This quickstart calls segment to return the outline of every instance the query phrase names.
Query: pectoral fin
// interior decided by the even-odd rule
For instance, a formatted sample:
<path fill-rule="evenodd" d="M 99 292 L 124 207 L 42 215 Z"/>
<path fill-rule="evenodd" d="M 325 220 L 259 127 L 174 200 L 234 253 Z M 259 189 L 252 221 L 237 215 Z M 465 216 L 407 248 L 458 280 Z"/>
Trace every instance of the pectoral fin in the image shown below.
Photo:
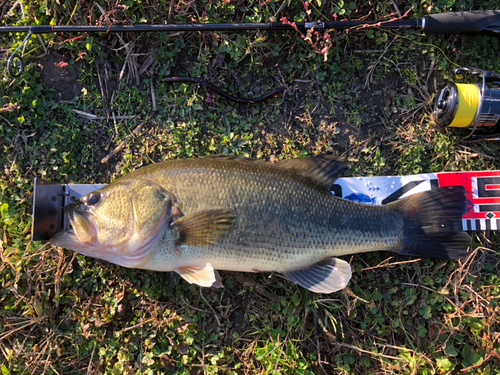
<path fill-rule="evenodd" d="M 205 287 L 211 287 L 222 288 L 223 286 L 221 279 L 217 271 L 213 269 L 213 268 L 209 262 L 205 266 L 199 267 L 201 266 L 182 267 L 175 270 L 182 278 L 191 284 L 196 284 Z"/>
<path fill-rule="evenodd" d="M 198 212 L 182 217 L 171 224 L 174 229 L 177 233 L 177 245 L 206 245 L 215 244 L 227 231 L 231 229 L 235 221 L 235 216 L 230 210 L 218 209 L 208 210 Z"/>
<path fill-rule="evenodd" d="M 308 268 L 282 274 L 289 280 L 311 291 L 318 293 L 331 293 L 343 289 L 348 283 L 352 274 L 350 265 L 346 262 L 340 259 L 334 258 L 329 258 Z"/>

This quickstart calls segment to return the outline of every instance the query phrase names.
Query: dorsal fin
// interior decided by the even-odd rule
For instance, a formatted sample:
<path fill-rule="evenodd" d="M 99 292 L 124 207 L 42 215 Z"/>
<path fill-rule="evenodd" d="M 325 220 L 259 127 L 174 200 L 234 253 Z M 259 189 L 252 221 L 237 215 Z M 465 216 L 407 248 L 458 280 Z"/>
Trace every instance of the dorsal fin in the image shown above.
<path fill-rule="evenodd" d="M 281 168 L 289 169 L 303 176 L 311 179 L 315 182 L 329 190 L 341 173 L 343 171 L 348 168 L 346 161 L 340 157 L 332 155 L 319 155 L 314 157 L 295 159 L 287 159 L 279 161 L 275 165 Z"/>
<path fill-rule="evenodd" d="M 279 161 L 272 165 L 277 167 L 290 170 L 305 177 L 310 179 L 321 186 L 329 190 L 336 180 L 344 170 L 349 168 L 345 159 L 338 156 L 330 155 L 319 155 L 308 158 L 288 159 Z M 267 163 L 264 161 L 245 157 L 229 155 L 210 155 L 203 158 L 230 160 L 247 163 Z"/>

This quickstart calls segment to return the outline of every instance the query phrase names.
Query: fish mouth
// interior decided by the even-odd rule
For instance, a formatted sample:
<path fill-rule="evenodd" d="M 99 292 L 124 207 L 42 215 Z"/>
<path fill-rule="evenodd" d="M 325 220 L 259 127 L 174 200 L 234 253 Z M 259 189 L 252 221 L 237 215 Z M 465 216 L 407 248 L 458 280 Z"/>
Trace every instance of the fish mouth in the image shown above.
<path fill-rule="evenodd" d="M 73 205 L 68 205 L 64 210 L 72 228 L 57 233 L 48 241 L 55 246 L 72 250 L 86 256 L 89 256 L 94 258 L 112 261 L 108 257 L 103 251 L 105 248 L 94 241 L 97 233 L 94 224 L 82 214 L 74 210 Z"/>
<path fill-rule="evenodd" d="M 64 210 L 69 220 L 72 230 L 73 234 L 77 237 L 79 242 L 84 243 L 88 243 L 97 238 L 97 229 L 87 215 L 76 210 L 74 205 L 67 205 Z"/>
<path fill-rule="evenodd" d="M 49 241 L 52 245 L 73 250 L 86 255 L 90 255 L 88 250 L 91 242 L 97 235 L 96 229 L 92 222 L 82 214 L 76 211 L 73 204 L 64 207 L 64 211 L 70 223 L 71 229 L 56 233 Z"/>

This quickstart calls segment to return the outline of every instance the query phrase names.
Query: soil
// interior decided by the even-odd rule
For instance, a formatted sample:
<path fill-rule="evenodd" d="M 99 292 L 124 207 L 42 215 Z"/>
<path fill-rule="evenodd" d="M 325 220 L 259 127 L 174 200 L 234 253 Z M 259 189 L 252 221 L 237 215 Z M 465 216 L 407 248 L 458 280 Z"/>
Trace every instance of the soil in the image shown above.
<path fill-rule="evenodd" d="M 82 86 L 79 80 L 79 74 L 81 67 L 81 61 L 70 65 L 70 59 L 64 56 L 52 51 L 47 56 L 42 63 L 42 81 L 47 87 L 55 90 L 56 94 L 55 100 L 59 100 L 68 101 L 73 99 L 77 96 L 81 94 Z"/>

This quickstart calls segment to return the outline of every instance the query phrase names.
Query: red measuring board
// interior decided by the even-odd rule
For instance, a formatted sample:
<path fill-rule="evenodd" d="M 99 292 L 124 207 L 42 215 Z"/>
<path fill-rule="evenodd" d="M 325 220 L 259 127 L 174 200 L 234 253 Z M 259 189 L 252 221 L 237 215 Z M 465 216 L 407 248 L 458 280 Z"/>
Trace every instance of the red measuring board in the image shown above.
<path fill-rule="evenodd" d="M 406 196 L 423 191 L 439 187 L 461 185 L 466 188 L 466 211 L 462 218 L 462 228 L 467 231 L 482 230 L 500 230 L 500 171 L 476 171 L 474 172 L 453 172 L 433 173 L 403 176 L 366 177 L 339 178 L 331 189 L 334 194 L 342 198 L 370 204 L 386 204 Z"/>
<path fill-rule="evenodd" d="M 463 217 L 467 230 L 486 229 L 496 230 L 500 229 L 500 171 L 484 171 L 482 172 L 471 172 L 441 173 L 437 174 L 439 182 L 439 186 L 463 185 L 467 191 L 467 210 Z"/>

